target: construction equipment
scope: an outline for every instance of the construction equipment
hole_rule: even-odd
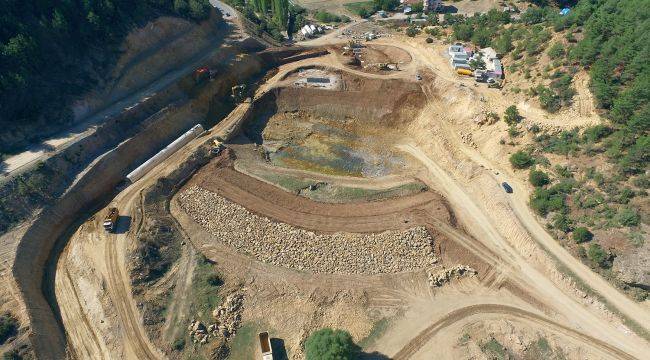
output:
[[[474,71],[474,77],[476,82],[486,82],[488,78],[488,77],[485,71],[483,70],[478,69]]]
[[[491,78],[487,78],[488,88],[493,88],[500,89],[502,86],[502,82],[498,80]]]
[[[209,79],[210,77],[210,70],[206,67],[203,67],[196,69],[193,74],[193,77],[196,84],[199,84]]]
[[[108,213],[104,219],[103,224],[104,229],[109,232],[113,232],[115,230],[117,221],[119,217],[119,212],[117,208],[113,207],[114,208],[110,208]]]
[[[271,344],[270,339],[268,332],[260,332],[259,335],[260,347],[261,345],[262,360],[273,360],[273,356]]]
[[[394,70],[398,70],[398,63],[394,62],[392,63],[379,63],[378,66],[379,70],[385,70],[383,71]]]
[[[210,150],[213,155],[219,155],[221,152],[225,147],[221,141],[215,138],[214,140],[213,138],[213,145],[211,149]]]
[[[235,103],[239,103],[244,101],[244,100],[247,96],[248,89],[246,85],[244,84],[238,84],[240,85],[236,85],[231,88],[231,97]]]
[[[471,70],[462,68],[458,68],[457,71],[458,74],[460,75],[473,76],[473,72]]]

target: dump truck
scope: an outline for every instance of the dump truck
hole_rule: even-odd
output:
[[[259,335],[260,347],[261,345],[262,360],[273,360],[273,356],[270,339],[268,332],[260,332]]]
[[[104,217],[103,225],[104,229],[109,232],[113,232],[115,230],[117,221],[119,217],[119,212],[117,208],[113,207],[114,208],[110,208],[105,218]]]

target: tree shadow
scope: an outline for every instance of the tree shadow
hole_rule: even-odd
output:
[[[458,13],[458,8],[452,5],[443,5],[439,11],[442,14],[454,14]]]
[[[358,357],[359,360],[390,360],[390,357],[376,351],[370,353],[365,352],[361,352]]]
[[[271,338],[270,340],[271,344],[271,348],[273,353],[273,359],[276,360],[288,360],[288,356],[286,350],[285,343],[284,345],[284,340],[277,338]]]
[[[130,227],[132,219],[131,216],[124,216],[120,215],[118,218],[115,229],[115,234],[123,234],[127,233]]]

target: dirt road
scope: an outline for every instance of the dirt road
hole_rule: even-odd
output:
[[[431,187],[441,192],[449,202],[457,214],[459,219],[473,236],[488,247],[499,253],[502,259],[513,266],[518,271],[518,275],[542,301],[553,307],[573,324],[594,337],[599,338],[639,358],[643,358],[644,353],[648,347],[647,343],[636,336],[624,333],[614,328],[607,322],[597,316],[575,300],[570,294],[566,294],[550,279],[529,263],[509,241],[504,238],[495,225],[495,220],[491,218],[490,213],[477,204],[475,198],[469,196],[459,183],[443,169],[430,157],[414,145],[408,144],[399,148],[422,162],[428,171],[422,180]],[[500,191],[496,183],[493,189],[486,189],[483,191]],[[513,226],[518,226],[518,222],[514,220]],[[616,290],[612,288],[610,292]]]
[[[612,346],[608,343],[583,334],[568,327],[549,320],[543,316],[511,306],[496,304],[483,304],[464,307],[450,312],[420,333],[396,354],[392,358],[395,360],[404,360],[412,357],[430,340],[438,333],[458,321],[477,315],[486,316],[484,315],[493,314],[508,317],[514,316],[520,318],[529,320],[545,328],[551,328],[565,336],[576,339],[586,346],[598,348],[608,355],[613,355],[618,359],[634,359],[636,358]]]

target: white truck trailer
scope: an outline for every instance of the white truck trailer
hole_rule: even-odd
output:
[[[134,183],[152,169],[170,156],[175,152],[204,132],[203,127],[199,124],[197,124],[152,157],[146,161],[127,175],[127,179],[132,183]]]

